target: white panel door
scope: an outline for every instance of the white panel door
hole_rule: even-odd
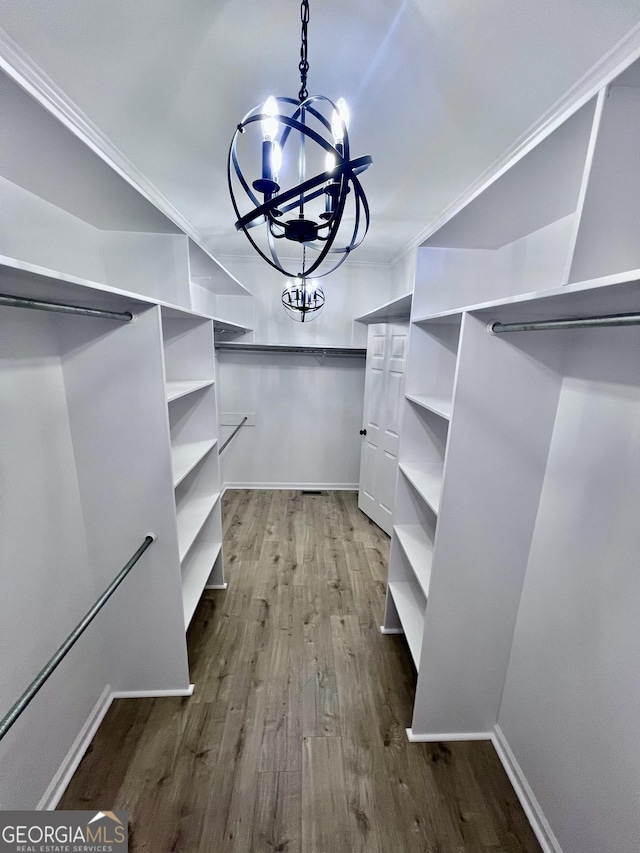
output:
[[[391,534],[401,415],[404,396],[404,379],[408,339],[408,324],[376,324],[369,327],[365,388],[364,418],[359,491],[359,508],[387,533]]]

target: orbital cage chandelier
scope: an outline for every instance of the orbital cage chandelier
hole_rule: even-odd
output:
[[[324,96],[309,96],[306,86],[309,67],[307,56],[307,30],[309,19],[309,0],[301,0],[300,90],[297,98],[270,96],[265,103],[255,106],[237,127],[230,145],[227,170],[230,195],[237,219],[234,227],[244,233],[256,251],[268,264],[292,279],[282,291],[282,304],[288,315],[302,323],[316,317],[324,305],[324,293],[316,279],[335,271],[364,240],[369,224],[369,207],[358,176],[373,163],[370,155],[351,159],[348,133],[349,115],[345,101],[341,97],[336,103]],[[297,256],[293,260],[280,258],[284,246]],[[250,182],[245,173],[260,176]]]

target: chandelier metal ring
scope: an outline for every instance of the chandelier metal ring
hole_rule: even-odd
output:
[[[368,230],[370,216],[368,203],[358,176],[372,164],[371,156],[350,159],[349,137],[346,125],[342,130],[342,140],[337,144],[332,134],[332,124],[321,109],[336,115],[339,108],[332,100],[324,96],[311,96],[301,103],[289,97],[273,98],[279,111],[272,115],[265,112],[262,104],[253,108],[237,127],[230,145],[228,161],[228,183],[231,200],[237,219],[235,229],[244,232],[254,248],[266,262],[286,275],[314,275],[319,278],[334,271],[363,240]],[[296,142],[299,148],[292,162],[303,161],[305,168],[310,158],[307,146],[313,143],[324,156],[333,160],[330,169],[325,165],[308,179],[304,173],[299,184],[300,170],[291,186],[283,190],[276,181],[260,180],[249,184],[240,165],[239,140],[253,130],[258,131],[266,120],[272,120],[278,128],[273,141],[284,155]],[[289,270],[279,257],[275,241],[283,239],[302,244],[317,254],[307,266]],[[336,243],[350,192],[352,194],[352,227],[343,229],[340,240]],[[248,231],[262,225],[267,225],[266,239],[261,244]],[[324,213],[316,210],[310,219],[309,205],[325,200],[328,194],[331,200],[326,204]],[[298,209],[298,219],[283,219],[284,215]],[[329,255],[341,256],[322,266]],[[315,121],[317,129],[310,125],[310,119]],[[259,197],[258,192],[263,192],[263,201]],[[318,155],[312,159],[318,163]]]

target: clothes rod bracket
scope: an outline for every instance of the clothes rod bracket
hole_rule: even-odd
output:
[[[502,323],[498,321],[493,321],[488,324],[487,331],[493,335],[512,332],[554,330],[582,328],[614,327],[640,325],[640,313],[625,313],[621,314],[575,318],[565,318],[550,320],[543,320],[515,323]]]

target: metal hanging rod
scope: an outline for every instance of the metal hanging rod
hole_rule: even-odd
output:
[[[237,425],[229,437],[225,441],[219,449],[220,454],[227,446],[239,431],[244,424],[248,420],[248,416],[245,416],[241,422]]]
[[[13,706],[0,721],[0,741],[4,737],[42,687],[103,607],[143,554],[157,538],[155,534],[149,533],[141,545],[87,613],[36,677]]]
[[[640,313],[624,313],[611,315],[536,321],[517,323],[507,323],[493,322],[488,324],[487,331],[492,334],[499,334],[511,332],[545,330],[553,330],[579,328],[590,328],[640,325]]]
[[[134,319],[132,312],[118,312],[72,305],[68,304],[45,301],[33,299],[26,297],[20,297],[4,294],[0,294],[0,305],[61,313],[87,316],[129,322]]]
[[[366,358],[366,349],[354,347],[289,345],[251,344],[219,342],[215,344],[215,348],[220,351],[235,352],[278,353],[294,353],[324,356],[357,357]]]

